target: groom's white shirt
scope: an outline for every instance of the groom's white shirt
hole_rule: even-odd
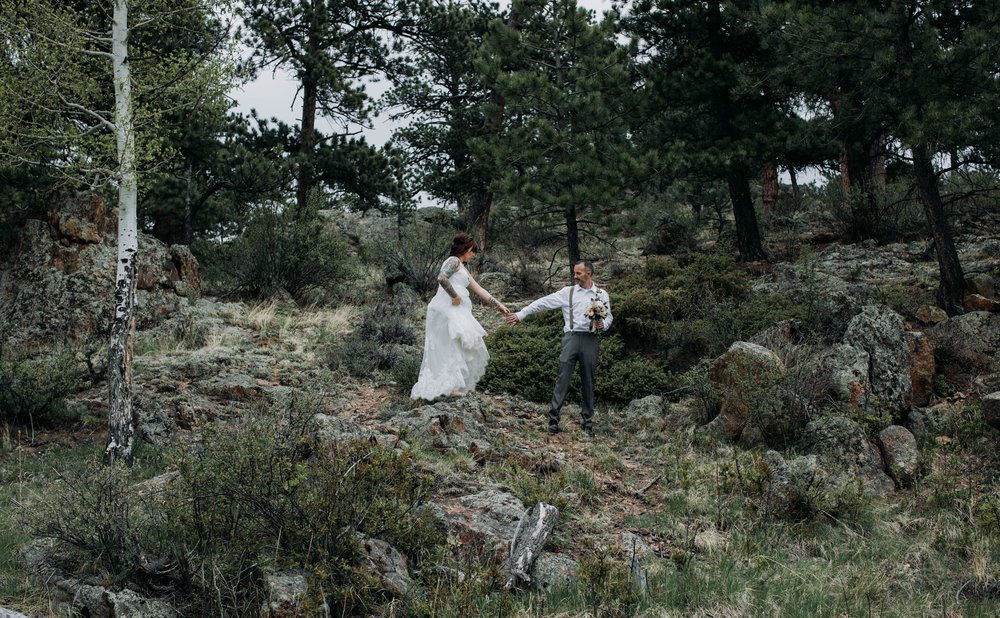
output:
[[[609,328],[613,320],[609,297],[606,291],[593,284],[590,289],[585,289],[575,283],[537,300],[515,313],[518,320],[523,320],[526,316],[543,311],[561,308],[564,321],[564,332],[570,332],[570,290],[573,289],[573,330],[577,332],[588,332],[590,324],[586,312],[592,301],[598,299],[603,302],[607,310],[607,316],[604,320],[605,331]]]

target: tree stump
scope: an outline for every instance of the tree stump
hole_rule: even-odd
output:
[[[530,582],[531,578],[528,573],[539,555],[553,530],[558,522],[559,513],[557,508],[545,503],[539,502],[531,509],[525,511],[519,522],[511,543],[511,548],[507,563],[508,576],[505,587],[510,588],[519,582]]]

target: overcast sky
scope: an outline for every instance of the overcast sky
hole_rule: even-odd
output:
[[[255,108],[260,118],[277,118],[289,124],[299,124],[301,116],[301,97],[295,98],[297,84],[287,73],[281,72],[273,74],[269,70],[262,73],[255,81],[233,90],[230,95],[237,103],[236,111],[246,114]],[[389,122],[376,118],[372,129],[363,131],[370,144],[381,145],[387,141],[394,127]],[[611,0],[578,0],[579,5],[594,10],[598,19],[612,4]],[[326,133],[340,132],[340,127],[334,127],[327,119],[317,118],[317,129]],[[373,84],[368,87],[370,95],[377,96],[385,86],[381,84]],[[508,3],[501,1],[501,6]]]

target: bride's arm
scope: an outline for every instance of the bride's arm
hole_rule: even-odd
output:
[[[458,295],[450,281],[450,276],[457,272],[461,264],[460,260],[456,257],[452,256],[447,259],[443,264],[437,277],[437,281],[446,292],[453,300],[458,299]]]
[[[470,273],[470,278],[469,289],[475,293],[492,306],[505,315],[509,313],[509,309],[497,300],[473,279]]]

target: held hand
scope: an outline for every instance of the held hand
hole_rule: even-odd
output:
[[[506,316],[510,315],[510,311],[506,306],[501,303],[499,307],[500,312],[505,316]]]
[[[452,298],[451,304],[455,306],[459,306],[461,303],[461,298],[462,297],[456,296]]]
[[[604,329],[604,321],[599,319],[594,322],[594,327],[596,331],[599,331]]]
[[[518,324],[520,321],[516,314],[512,313],[508,313],[505,318],[506,322],[510,324]]]

